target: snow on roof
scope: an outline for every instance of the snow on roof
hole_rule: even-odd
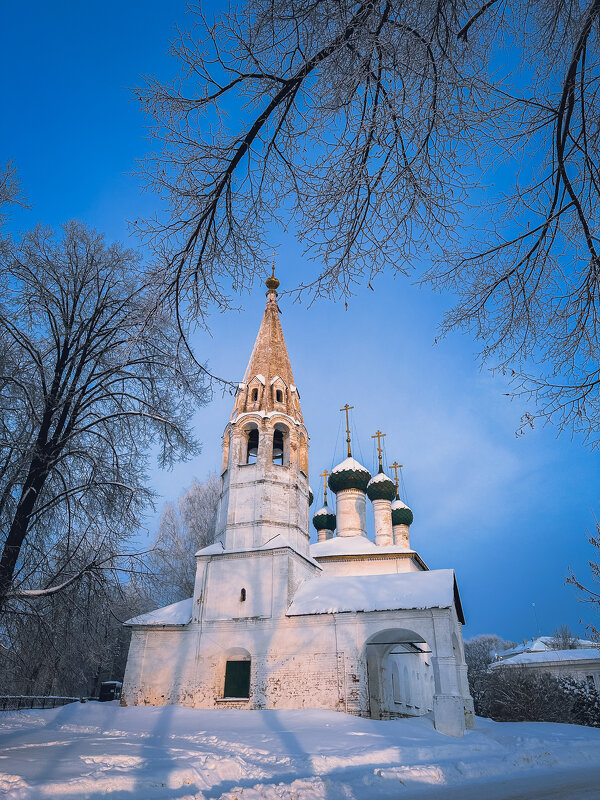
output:
[[[369,482],[369,485],[380,482],[385,481],[389,481],[387,482],[393,483],[392,479],[383,472],[379,472],[374,476],[373,476]]]
[[[286,547],[298,552],[283,535],[277,534],[261,546],[254,548],[226,550],[220,541],[199,550],[195,556],[199,556],[226,555],[232,553],[262,551],[278,549]],[[321,570],[320,566],[311,556],[300,553],[302,557]]]
[[[326,505],[325,505],[317,511],[315,512],[314,516],[325,515],[333,515],[336,513]]]
[[[392,502],[391,506],[392,510],[404,508],[409,508],[403,501],[397,498]]]
[[[224,548],[221,541],[218,541],[201,549],[194,554],[197,556],[204,556],[220,554],[224,552]]]
[[[368,470],[352,457],[347,457],[346,459],[332,469],[332,473],[335,473],[343,471],[352,471],[350,470],[368,472]]]
[[[401,573],[397,574],[335,577],[320,576],[309,579],[300,586],[287,612],[287,616],[349,612],[437,608],[447,608],[453,605],[455,594],[454,570],[449,569],[413,573]]]
[[[331,539],[311,545],[310,550],[312,557],[318,557],[344,555],[362,555],[374,553],[383,554],[406,553],[414,553],[416,551],[393,545],[379,546],[364,536],[336,536]]]
[[[182,626],[187,624],[191,621],[192,615],[192,606],[193,598],[189,598],[184,600],[135,617],[126,621],[124,624],[131,626],[150,626],[173,625]]]
[[[582,661],[591,660],[596,661],[600,664],[600,649],[588,648],[580,648],[582,649],[559,650],[550,650],[527,652],[521,653],[494,663],[491,665],[492,667],[505,666],[516,666],[524,664],[530,664],[567,663],[575,661]]]
[[[510,649],[503,651],[498,654],[503,658],[525,652],[535,652],[553,650],[552,646],[555,640],[553,636],[539,636],[541,637],[531,639]],[[578,649],[591,648],[599,646],[591,640],[577,639]]]

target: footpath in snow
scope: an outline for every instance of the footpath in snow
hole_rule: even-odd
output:
[[[40,711],[0,712],[0,796],[10,800],[40,800],[62,798],[73,800],[218,800],[374,800],[378,798],[446,798],[450,800],[504,800],[508,798],[567,800],[600,800],[600,729],[545,723],[498,723],[478,718],[477,730],[468,732],[463,739],[454,739],[437,733],[428,717],[381,722],[327,711],[206,711],[175,706],[122,708],[116,703],[91,703]]]

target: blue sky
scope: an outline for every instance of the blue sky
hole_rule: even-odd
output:
[[[476,344],[467,336],[453,335],[434,345],[442,315],[452,298],[414,287],[409,280],[384,277],[356,296],[348,306],[321,301],[307,308],[282,299],[282,320],[311,442],[311,482],[319,501],[319,473],[343,457],[339,407],[347,402],[354,406],[355,452],[370,469],[374,467],[372,434],[379,428],[386,433],[386,456],[403,464],[407,498],[415,514],[411,540],[430,567],[455,567],[467,619],[466,637],[489,631],[516,640],[538,633],[532,602],[544,634],[564,622],[583,633],[578,619],[590,620],[591,611],[564,582],[568,567],[587,580],[587,559],[597,556],[585,538],[598,511],[600,467],[598,456],[551,427],[538,428],[519,438],[514,435],[526,406],[506,398],[507,384],[476,365]],[[40,221],[56,227],[69,218],[79,218],[113,238],[134,244],[126,223],[155,211],[157,198],[141,193],[131,170],[148,149],[146,124],[131,91],[147,73],[169,78],[177,67],[166,54],[174,25],[185,24],[185,3],[179,0],[84,3],[32,1],[26,4],[4,3],[0,12],[2,104],[0,132],[0,159],[13,158],[32,208],[14,212],[11,227],[29,227]],[[254,292],[239,299],[242,312],[213,316],[210,333],[196,337],[197,355],[209,360],[212,371],[235,381],[242,376],[264,308],[264,288],[258,283]],[[220,439],[233,399],[220,396],[197,414],[196,426],[204,446],[202,456],[167,473],[154,471],[153,483],[164,499],[173,499],[196,476],[201,479],[220,465]],[[307,269],[296,243],[280,238],[272,244],[278,248],[278,274],[283,288],[293,285]]]

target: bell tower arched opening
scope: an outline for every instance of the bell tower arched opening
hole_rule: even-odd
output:
[[[281,466],[289,464],[289,430],[287,426],[279,422],[274,425],[272,443],[272,459],[273,463]]]
[[[273,442],[272,459],[274,464],[283,465],[284,451],[284,438],[282,430],[276,429],[273,434]]]
[[[254,424],[246,429],[247,442],[245,458],[245,464],[253,464],[257,462],[259,445],[259,434],[258,427]]]

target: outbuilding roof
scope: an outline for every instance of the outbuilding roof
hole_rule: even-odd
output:
[[[554,664],[558,663],[567,664],[574,662],[585,661],[596,661],[600,666],[600,649],[590,648],[582,648],[578,649],[554,650],[523,652],[496,662],[490,665],[492,668],[503,666],[517,666],[527,664]]]

